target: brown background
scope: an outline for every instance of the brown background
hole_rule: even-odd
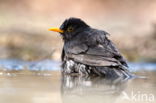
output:
[[[0,58],[17,58],[27,60],[31,60],[46,59],[51,58],[55,60],[60,60],[60,54],[62,46],[62,42],[61,38],[57,33],[49,32],[48,29],[50,27],[59,27],[63,21],[67,18],[72,17],[77,17],[81,18],[93,27],[104,30],[110,33],[111,35],[109,38],[113,41],[122,53],[131,61],[156,61],[156,1],[154,0],[0,0]]]

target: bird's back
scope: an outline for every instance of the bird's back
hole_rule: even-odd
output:
[[[62,59],[63,65],[62,63],[63,71],[63,72],[69,74],[73,73],[77,73],[81,75],[97,75],[104,76],[123,77],[128,77],[130,74],[128,70],[127,71],[128,66],[126,61],[123,57],[119,52],[118,50],[110,40],[108,39],[107,34],[106,32],[90,28],[88,28],[88,29],[78,34],[69,41],[67,42],[65,42],[62,53]]]

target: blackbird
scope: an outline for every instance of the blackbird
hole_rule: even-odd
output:
[[[104,76],[109,77],[131,77],[131,73],[127,70],[128,66],[126,61],[123,56],[119,53],[118,49],[115,46],[108,38],[109,33],[106,32],[102,30],[95,29],[86,24],[84,21],[78,18],[68,18],[70,19],[66,19],[60,27],[61,28],[51,28],[48,30],[58,32],[61,34],[64,44],[62,52],[62,73],[65,74],[80,74],[81,76],[86,75]]]

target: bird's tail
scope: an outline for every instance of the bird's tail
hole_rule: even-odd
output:
[[[105,76],[107,78],[122,78],[129,79],[134,77],[134,73],[133,75],[126,67],[122,67],[118,66],[120,67],[114,67],[116,66],[112,67],[114,66],[110,67],[94,67],[92,68],[92,72],[93,72],[98,75],[103,76]]]

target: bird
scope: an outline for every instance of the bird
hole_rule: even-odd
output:
[[[128,68],[127,60],[124,58],[116,47],[114,43],[108,38],[110,34],[105,31],[93,28],[81,19],[79,18],[71,17],[67,19],[65,19],[65,20],[59,28],[50,28],[49,31],[51,31],[58,32],[61,36],[63,40],[64,44],[62,49],[62,53],[61,57],[62,61],[62,73],[65,74],[71,75],[73,74],[77,74],[81,76],[100,76],[117,78],[120,77],[126,77],[126,78],[131,76],[131,74]]]

